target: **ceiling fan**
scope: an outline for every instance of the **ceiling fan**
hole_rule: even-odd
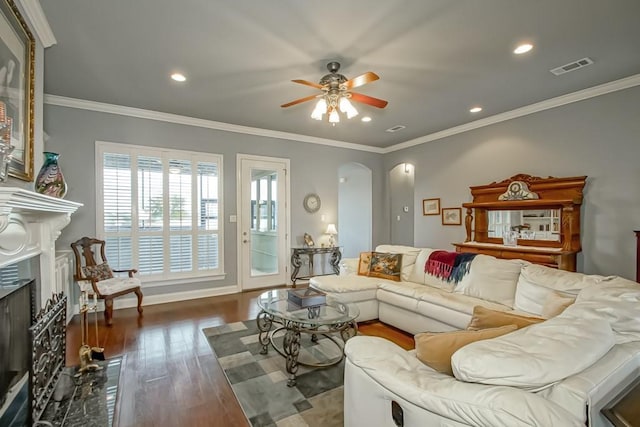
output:
[[[327,113],[328,121],[334,125],[340,121],[339,111],[347,115],[349,119],[358,115],[358,112],[349,100],[370,105],[379,108],[385,108],[388,102],[384,100],[353,92],[352,89],[374,81],[379,80],[379,76],[372,72],[368,72],[348,80],[344,75],[337,73],[340,68],[340,63],[333,61],[327,64],[327,68],[330,73],[322,77],[318,83],[314,83],[306,80],[292,80],[293,82],[313,87],[322,91],[322,93],[301,98],[282,105],[280,107],[285,108],[315,99],[319,98],[318,102],[311,115],[312,119],[321,120],[323,115]]]

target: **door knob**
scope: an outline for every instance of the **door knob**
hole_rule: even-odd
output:
[[[246,239],[242,241],[244,242],[242,243],[247,243],[250,241]]]

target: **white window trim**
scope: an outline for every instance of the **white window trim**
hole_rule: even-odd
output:
[[[218,228],[217,232],[219,245],[218,252],[218,269],[214,271],[194,271],[183,273],[178,272],[174,273],[150,274],[142,276],[143,285],[151,283],[155,286],[186,284],[208,280],[223,280],[226,276],[224,265],[224,211],[223,158],[221,154],[199,152],[184,150],[180,150],[95,140],[96,199],[96,236],[100,239],[104,239],[103,178],[103,156],[105,152],[111,152],[135,155],[163,156],[168,155],[175,159],[207,156],[205,158],[217,161],[218,169]],[[134,174],[134,182],[132,182],[132,224],[138,224],[137,202],[138,197],[137,174]],[[164,226],[163,233],[169,243],[169,227]],[[132,168],[137,171],[137,164],[133,161]],[[168,250],[165,254],[165,266],[168,256]],[[193,221],[196,221],[197,215],[193,215]],[[197,241],[193,241],[194,246],[197,246]],[[198,259],[196,253],[193,260]],[[164,188],[168,188],[167,182]],[[133,255],[137,260],[137,254]],[[165,180],[168,179],[165,173]]]

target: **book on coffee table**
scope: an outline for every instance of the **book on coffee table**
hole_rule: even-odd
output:
[[[310,288],[303,289],[288,289],[288,301],[302,308],[317,306],[326,304],[326,293]]]

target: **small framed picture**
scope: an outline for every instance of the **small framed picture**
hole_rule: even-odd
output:
[[[461,225],[461,208],[442,208],[442,225]]]
[[[433,198],[431,199],[423,199],[423,214],[424,216],[431,215],[440,215],[440,198]]]
[[[313,239],[310,234],[306,233],[305,232],[303,237],[304,241],[304,245],[303,246],[311,248],[312,246],[313,248],[315,244],[313,240]]]

